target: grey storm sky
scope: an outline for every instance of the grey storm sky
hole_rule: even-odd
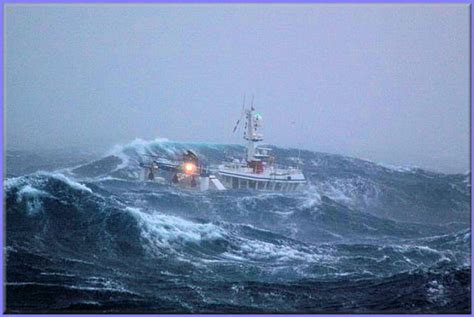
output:
[[[255,96],[255,106],[263,116],[265,141],[278,146],[298,147],[317,151],[343,154],[389,164],[416,166],[447,172],[466,172],[469,168],[469,10],[468,4],[349,4],[279,5],[273,4],[123,5],[33,5],[8,4],[5,9],[5,103],[6,149],[31,149],[73,147],[111,148],[114,144],[131,142],[134,138],[151,139],[160,137],[181,141],[240,143],[241,135],[232,135],[232,129],[240,114],[243,95]]]

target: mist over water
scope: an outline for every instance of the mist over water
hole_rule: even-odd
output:
[[[304,172],[311,184],[305,191],[290,193],[253,192],[249,191],[193,192],[171,186],[139,181],[139,162],[145,153],[176,159],[184,149],[193,149],[208,164],[218,164],[224,157],[241,155],[243,147],[236,145],[176,142],[160,139],[149,141],[138,139],[123,146],[117,146],[104,155],[70,153],[71,165],[67,166],[68,152],[50,156],[50,163],[46,166],[40,155],[23,152],[7,153],[7,177],[5,181],[7,230],[6,263],[7,311],[12,312],[226,312],[255,313],[262,312],[311,313],[315,312],[468,313],[470,308],[470,174],[441,174],[414,168],[387,166],[350,157],[271,146],[279,164],[293,165],[300,157]]]
[[[102,150],[111,144],[125,143],[137,136],[147,139],[163,136],[173,140],[202,142],[239,143],[242,135],[231,135],[232,127],[239,116],[244,93],[249,101],[254,94],[254,104],[263,116],[265,138],[273,144],[352,156],[395,165],[414,166],[449,173],[465,173],[469,168],[469,100],[470,12],[467,4],[333,4],[244,4],[74,5],[9,5],[5,9],[5,89],[6,143],[10,150],[40,150],[46,148],[88,147]]]

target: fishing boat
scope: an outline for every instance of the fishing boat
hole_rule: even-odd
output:
[[[245,190],[287,192],[295,191],[303,188],[307,183],[300,167],[286,167],[277,165],[269,147],[258,146],[259,142],[263,141],[263,135],[257,131],[262,126],[262,117],[260,113],[256,112],[252,101],[252,106],[246,110],[244,103],[245,123],[243,137],[246,143],[245,152],[242,158],[233,158],[214,167],[203,166],[200,162],[198,154],[191,150],[186,150],[179,161],[171,161],[164,158],[152,155],[147,155],[153,158],[148,164],[140,163],[144,172],[143,176],[144,180],[163,183],[166,178],[157,175],[160,171],[168,173],[171,184],[184,188],[202,191],[213,190]],[[241,120],[239,118],[233,132],[235,132]]]

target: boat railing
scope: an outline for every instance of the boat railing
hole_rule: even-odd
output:
[[[279,176],[290,175],[301,174],[301,169],[289,166],[279,165],[273,164],[273,165],[265,167],[266,170],[270,172],[271,175]],[[249,167],[246,165],[242,163],[229,162],[224,164],[224,168],[241,172],[248,173],[253,173],[254,169]]]
[[[296,174],[301,173],[301,168],[292,166],[278,164],[274,164],[272,165],[276,173],[277,172],[278,172],[290,174]]]
[[[225,168],[234,169],[238,169],[240,170],[245,169],[252,170],[252,168],[250,168],[245,164],[238,162],[240,163],[232,162],[228,162],[224,163],[224,165]]]

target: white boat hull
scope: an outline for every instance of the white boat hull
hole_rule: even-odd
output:
[[[271,171],[259,174],[246,171],[242,171],[242,169],[233,169],[220,166],[219,170],[217,175],[226,189],[245,189],[254,190],[273,191],[290,192],[303,189],[307,183],[302,173],[296,170],[292,173],[285,173],[279,174],[275,171]]]

